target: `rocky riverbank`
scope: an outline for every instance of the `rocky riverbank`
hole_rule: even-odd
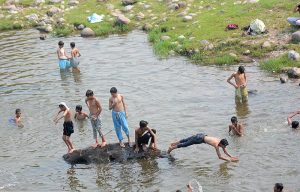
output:
[[[215,64],[233,64],[241,62],[252,62],[256,60],[271,59],[261,64],[264,69],[277,72],[288,66],[299,67],[298,57],[288,57],[288,52],[293,50],[299,52],[300,33],[297,28],[292,27],[285,21],[288,16],[293,15],[292,10],[296,2],[289,2],[273,0],[247,0],[239,1],[235,0],[217,1],[205,0],[201,1],[189,0],[156,0],[148,1],[126,0],[71,0],[67,1],[61,0],[0,0],[0,27],[0,31],[35,27],[43,33],[50,33],[57,36],[65,36],[77,33],[84,37],[99,36],[104,36],[115,33],[123,33],[135,29],[145,30],[149,35],[149,41],[153,43],[154,51],[159,55],[163,57],[177,54],[186,56],[198,63]],[[241,29],[257,18],[265,23],[268,32],[263,34],[245,35]],[[91,24],[86,18],[94,13],[103,16],[103,21]],[[232,23],[236,24],[240,27],[235,30],[225,30],[225,26]],[[43,34],[40,39],[45,39],[47,35]]]

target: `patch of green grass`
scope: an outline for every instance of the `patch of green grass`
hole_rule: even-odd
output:
[[[10,20],[3,20],[5,21],[1,21],[0,24],[0,31],[14,30],[18,30],[23,28],[21,24],[19,23],[14,23],[14,21]]]
[[[70,36],[68,35],[72,34],[73,30],[69,27],[65,26],[55,26],[53,30],[54,35],[58,37]]]
[[[285,55],[281,56],[281,57],[262,62],[260,65],[262,69],[266,70],[266,71],[279,73],[280,72],[285,68],[292,67],[300,67],[300,62],[288,59],[288,57],[286,53]]]
[[[229,55],[225,55],[221,56],[218,56],[212,59],[211,62],[212,63],[216,64],[217,65],[222,65],[226,64],[230,65],[231,64],[235,64],[239,62],[239,59],[236,57]]]

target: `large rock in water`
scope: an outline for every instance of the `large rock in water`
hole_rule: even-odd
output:
[[[289,69],[287,72],[289,78],[300,78],[300,68],[298,68],[294,67],[294,68]]]
[[[116,144],[109,144],[106,146],[102,148],[98,147],[94,149],[94,148],[90,147],[83,149],[76,150],[70,154],[67,154],[63,155],[64,160],[68,163],[72,165],[78,164],[103,163],[107,163],[111,161],[122,162],[132,159],[137,159],[141,158],[154,157],[167,158],[171,157],[170,155],[165,152],[158,150],[150,150],[149,148],[147,152],[140,151],[139,153],[134,153],[134,148],[129,147],[127,143],[125,148],[121,148],[118,143],[114,143]]]
[[[95,32],[90,28],[84,28],[81,32],[81,37],[91,37],[95,36]]]

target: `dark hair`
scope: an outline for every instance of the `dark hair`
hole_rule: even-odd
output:
[[[299,123],[298,121],[292,121],[292,125],[291,123],[292,127],[292,128],[296,129],[297,127],[298,129]]]
[[[66,107],[64,105],[60,104],[59,103],[59,108]]]
[[[275,188],[278,190],[282,191],[283,189],[283,184],[281,183],[275,183]]]
[[[63,46],[64,44],[64,42],[63,41],[59,41],[58,44],[59,46]]]
[[[147,121],[141,120],[139,124],[141,128],[147,127],[148,123]]]
[[[82,111],[82,106],[80,105],[76,105],[76,110]]]
[[[233,123],[237,123],[237,121],[238,121],[236,116],[233,116],[231,119],[232,124]]]
[[[245,72],[245,68],[243,66],[239,66],[238,70],[241,74]]]
[[[93,96],[94,94],[92,90],[87,90],[86,93],[86,97]]]
[[[71,42],[70,45],[73,49],[75,46],[75,42]]]
[[[220,144],[226,147],[228,145],[229,145],[228,141],[226,139],[222,139],[219,144]]]
[[[22,112],[20,111],[22,110],[18,108],[15,110],[15,114]]]
[[[117,88],[116,87],[112,87],[110,90],[110,93],[117,93]]]

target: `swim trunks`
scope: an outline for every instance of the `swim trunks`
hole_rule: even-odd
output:
[[[206,135],[202,133],[200,133],[195,135],[194,135],[188,138],[180,140],[178,146],[177,144],[177,148],[186,147],[187,147],[194,144],[198,144],[205,143],[204,139]]]
[[[70,59],[70,63],[71,67],[75,67],[73,68],[78,67],[79,63],[79,58],[78,57],[74,57]]]
[[[72,121],[67,121],[69,122],[64,122],[63,127],[64,127],[63,131],[63,135],[70,136],[73,132],[74,134],[73,123]]]
[[[154,143],[154,139],[150,133],[151,132],[146,131],[142,136],[138,138],[138,144],[139,146],[144,144],[148,144],[150,139],[151,139],[151,142]],[[156,130],[155,129],[151,129],[154,133],[155,134],[156,134]]]
[[[248,96],[248,91],[246,87],[240,87],[235,90],[235,94],[238,99],[247,100]]]
[[[65,59],[59,59],[59,68],[62,70],[68,69],[70,66],[70,61]]]
[[[101,131],[102,125],[101,117],[99,116],[95,119],[92,118],[93,114],[90,114],[89,116],[93,130],[93,135],[94,139],[97,139],[97,131],[101,137],[103,136]]]

